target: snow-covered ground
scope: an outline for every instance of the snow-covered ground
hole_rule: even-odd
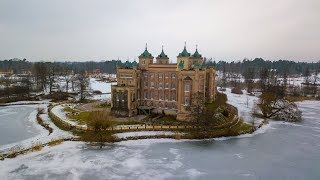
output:
[[[111,83],[107,82],[99,81],[98,80],[94,78],[90,78],[90,89],[94,91],[95,90],[101,91],[103,93],[111,93],[111,85],[115,85],[118,83],[114,82],[109,82]]]
[[[50,103],[51,100],[47,99],[49,100],[34,101],[20,101],[8,103],[5,104],[9,105],[13,105],[26,104],[26,105],[29,104],[46,104]]]
[[[303,84],[306,80],[306,77],[295,75],[297,76],[291,76],[287,77],[287,84],[299,87],[300,87],[302,82]],[[227,76],[227,81],[230,81],[235,80],[243,83],[245,82],[245,78],[240,74],[234,74],[239,78],[231,78],[233,77],[228,78],[228,77],[232,75],[225,75]],[[309,76],[309,81],[312,83],[317,82],[315,83],[320,83],[320,74],[317,75],[313,74]],[[217,71],[217,80],[220,81],[222,79],[223,75],[222,71]],[[282,83],[283,82],[283,78],[279,77],[276,79]],[[261,79],[256,78],[252,80],[255,82],[257,82]]]
[[[241,94],[237,94],[231,93],[231,89],[230,88],[226,88],[226,90],[227,91],[221,92],[226,94],[228,99],[227,103],[228,103],[234,106],[238,109],[238,113],[240,117],[242,117],[243,120],[247,122],[251,122],[255,119],[255,123],[259,123],[263,120],[257,118],[253,119],[253,118],[251,115],[253,111],[253,110],[256,106],[256,102],[258,101],[258,97],[248,95],[246,91],[244,90],[243,92],[245,93]]]
[[[90,90],[93,91],[99,91],[103,93],[103,94],[98,95],[100,94],[93,95],[91,99],[96,100],[106,100],[111,98],[111,86],[117,84],[117,82],[111,82],[111,83],[100,81],[96,81],[98,80],[94,78],[90,78]]]

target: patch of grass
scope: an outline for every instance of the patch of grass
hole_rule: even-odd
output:
[[[63,107],[63,111],[73,113],[78,112],[78,111],[69,107],[65,107],[64,109]]]
[[[16,146],[15,146],[9,149],[9,154],[8,152],[7,158],[13,158],[17,156],[18,154],[19,156],[19,152],[22,151],[22,147],[18,145]]]
[[[118,125],[138,125],[145,124],[143,122],[135,121],[125,121],[121,122],[115,122],[117,126]]]
[[[32,143],[32,145],[31,150],[34,151],[40,151],[43,147],[41,143],[39,142],[34,142],[36,143]]]
[[[101,103],[103,104],[99,104],[94,107],[98,108],[111,108],[111,104]]]
[[[235,124],[225,128],[219,129],[209,130],[211,129],[203,130],[198,130],[186,131],[184,135],[182,135],[183,138],[192,139],[198,139],[211,138],[222,137],[237,136],[242,134],[254,132],[253,131],[252,125],[242,122],[244,121],[240,121]]]
[[[174,135],[174,139],[179,140],[183,137],[182,136],[180,133],[175,133]]]
[[[82,125],[82,124],[86,124],[87,121],[89,117],[90,111],[82,111],[84,112],[80,112],[77,114],[73,114],[67,115],[68,118],[77,122]]]
[[[183,125],[191,123],[189,122],[176,120],[176,117],[175,116],[165,115],[153,121],[152,124],[157,125]]]
[[[48,144],[50,147],[60,144],[65,140],[61,139],[54,139],[56,140],[51,140]]]
[[[231,133],[234,134],[238,135],[252,131],[253,128],[251,124],[246,123],[242,121],[240,121],[235,125],[231,127],[233,128],[230,128]]]

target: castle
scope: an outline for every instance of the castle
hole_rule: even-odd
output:
[[[112,105],[111,111],[115,114],[130,117],[139,114],[162,113],[173,115],[176,115],[178,120],[187,120],[189,113],[186,107],[191,103],[192,94],[199,92],[203,93],[206,102],[210,103],[214,101],[216,94],[215,69],[211,67],[205,67],[205,60],[199,52],[197,48],[194,54],[187,53],[186,44],[183,50],[177,57],[177,63],[169,63],[169,59],[162,49],[161,53],[156,57],[156,61],[154,63],[154,57],[148,52],[147,45],[144,51],[139,57],[139,64],[135,60],[132,64],[127,60],[123,65],[120,60],[117,63],[117,85],[113,85],[111,89]]]

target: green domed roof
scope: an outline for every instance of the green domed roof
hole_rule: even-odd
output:
[[[197,48],[195,52],[192,56],[192,57],[199,58],[201,58],[202,57],[201,53],[200,55],[198,51]]]
[[[117,61],[116,62],[116,67],[118,67],[122,66],[122,64],[120,60],[119,60]]]
[[[125,63],[125,67],[132,67],[132,64],[127,60]]]
[[[150,54],[152,53],[149,53],[147,49],[147,44],[145,50],[139,57],[146,58],[152,58],[154,57]]]
[[[135,60],[132,64],[133,68],[134,67],[138,66],[138,64]]]
[[[160,55],[159,54],[157,58],[168,58],[168,56],[164,53],[163,48],[162,46],[162,51]]]
[[[178,57],[190,57],[190,53],[187,52],[186,47],[186,45],[181,53],[179,53]]]

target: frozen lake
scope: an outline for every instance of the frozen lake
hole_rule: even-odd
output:
[[[93,149],[80,142],[67,142],[51,148],[47,147],[43,150],[0,162],[0,178],[5,179],[246,179],[320,179],[320,117],[316,115],[320,110],[319,102],[306,101],[298,104],[303,112],[304,121],[296,124],[292,123],[272,122],[252,135],[245,135],[234,138],[222,138],[207,140],[190,140],[182,141],[166,139],[129,141],[117,143],[100,150]]]
[[[40,134],[39,128],[36,127],[37,124],[31,121],[36,121],[36,119],[37,107],[33,105],[29,106],[25,105],[16,105],[14,106],[10,106],[0,107],[0,146],[3,145],[17,142],[30,138],[34,137],[39,134]]]

